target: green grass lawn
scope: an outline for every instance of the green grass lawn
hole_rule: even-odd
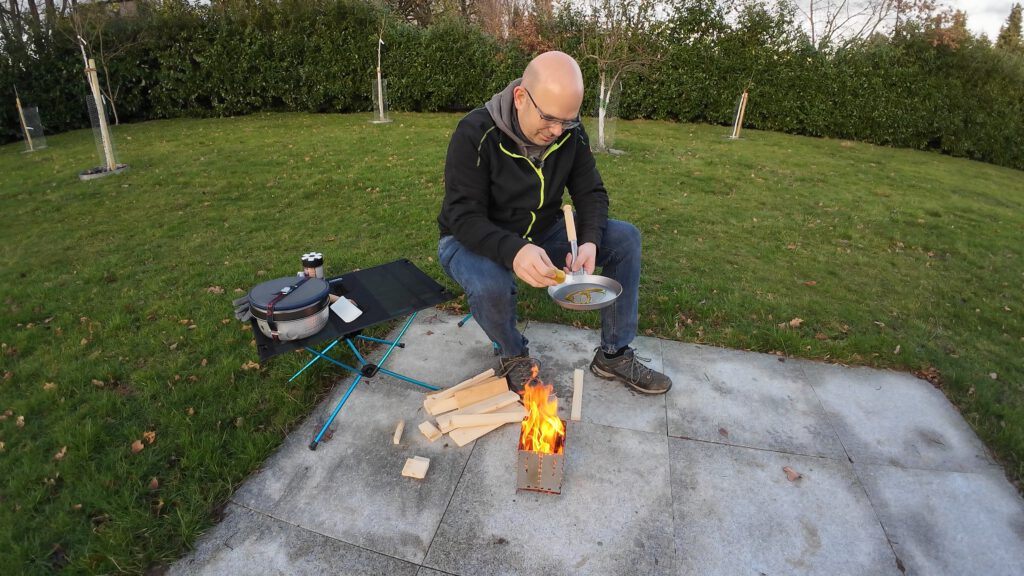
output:
[[[276,114],[227,119],[158,121],[115,128],[119,160],[131,164],[129,173],[81,183],[76,173],[97,165],[91,131],[49,136],[49,149],[24,155],[19,145],[0,146],[0,180],[2,299],[0,306],[0,565],[43,574],[58,566],[75,573],[136,572],[174,560],[212,523],[233,489],[253,471],[325,394],[340,375],[322,367],[288,385],[287,378],[307,358],[286,355],[256,370],[242,367],[256,358],[251,336],[232,316],[231,299],[261,280],[294,274],[304,251],[324,251],[329,274],[405,257],[450,286],[436,261],[436,215],[443,193],[442,169],[447,140],[459,116],[398,114],[390,126],[369,125],[367,115]],[[1024,173],[934,154],[752,131],[741,141],[726,141],[727,128],[639,121],[619,123],[617,144],[628,155],[598,158],[615,217],[636,222],[645,236],[640,327],[646,335],[745,349],[939,374],[941,387],[1019,483],[1024,476],[1024,260]],[[525,289],[521,314],[531,319],[597,327],[597,313],[571,313],[553,305],[542,290]]]

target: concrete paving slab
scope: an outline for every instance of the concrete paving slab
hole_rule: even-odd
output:
[[[420,567],[419,571],[416,574],[416,576],[453,576],[451,574],[428,568]]]
[[[970,574],[999,575],[1018,575],[1024,572],[1024,502],[999,471],[985,467],[974,473],[936,471],[858,464],[855,468],[908,575],[955,576]]]
[[[858,484],[851,465],[841,461],[670,438],[670,451],[676,551],[676,574],[703,576],[749,574],[843,574],[900,575],[895,558],[862,487]],[[804,476],[791,483],[782,468],[789,466]]]
[[[635,392],[619,382],[600,378],[590,372],[589,365],[600,342],[600,332],[551,324],[530,323],[525,334],[530,340],[531,352],[542,364],[542,379],[554,385],[559,400],[559,415],[568,420],[572,399],[573,370],[577,368],[584,370],[583,402],[581,417],[582,421],[641,431],[664,434],[666,429],[665,410],[665,397],[661,395],[652,396]],[[640,356],[652,359],[645,364],[656,370],[663,371],[662,343],[657,338],[638,337],[633,344]]]
[[[970,471],[979,466],[989,466],[994,464],[986,449],[958,412],[942,394],[926,381],[904,373],[864,368],[850,368],[805,362],[804,371],[826,410],[846,450],[854,462],[957,471]]]
[[[672,352],[665,354],[665,366],[674,379],[674,386],[667,397],[668,435],[673,436],[799,454],[845,458],[843,448],[814,391],[805,381],[802,363],[770,355],[678,343],[666,343]]]
[[[497,360],[490,341],[479,327],[470,319],[461,329],[457,324],[466,315],[454,315],[431,309],[420,312],[403,337],[405,349],[396,349],[385,364],[385,368],[443,388],[449,387],[497,365]]]
[[[1024,518],[1021,501],[963,420],[940,394],[922,381],[890,372],[839,367],[644,338],[635,346],[676,381],[668,396],[646,397],[586,372],[583,422],[570,423],[564,494],[557,496],[515,491],[516,426],[507,426],[462,449],[444,439],[430,444],[415,427],[423,420],[423,389],[383,374],[360,383],[336,422],[332,438],[313,453],[306,447],[352,379],[346,375],[336,389],[236,493],[224,522],[201,540],[196,552],[175,566],[176,573],[309,573],[455,575],[542,573],[575,574],[897,574],[898,568],[883,522],[909,574],[1009,573],[1003,568],[1023,565]],[[431,310],[422,312],[406,334],[407,349],[395,349],[386,367],[433,384],[449,386],[495,365],[489,342],[473,322],[457,329],[461,317]],[[589,365],[598,332],[544,324],[523,326],[567,416],[571,399],[571,370]],[[430,457],[431,468],[422,482],[399,476],[406,457]],[[964,469],[969,473],[894,469],[889,461]],[[398,418],[407,420],[402,445],[392,446],[391,437]],[[791,484],[780,468],[789,465],[806,475]],[[710,441],[666,438],[666,432]],[[840,437],[858,465],[849,465]],[[767,450],[736,447],[728,444],[750,444]]]
[[[267,464],[237,491],[234,500],[243,505],[328,536],[377,552],[416,563],[423,558],[469,456],[469,451],[456,449],[446,438],[430,443],[417,429],[418,424],[427,419],[422,410],[423,395],[416,386],[381,375],[359,383],[337,418],[332,440],[322,443],[316,451],[308,450],[307,445],[347,386],[347,381],[299,429],[292,433]],[[405,460],[414,455],[431,459],[426,479],[418,480],[400,476]],[[398,420],[407,420],[402,442],[398,447],[392,444],[393,433]]]
[[[516,490],[516,448],[519,430],[509,425],[477,441],[472,456],[423,565],[461,575],[585,574],[589,575],[672,574],[672,522],[666,437],[658,435],[582,422],[571,422],[568,429],[564,487],[560,496]]]
[[[194,551],[170,568],[169,575],[174,576],[248,574],[300,576],[319,576],[323,574],[344,574],[350,576],[412,576],[417,573],[418,566],[356,547],[292,525],[236,505],[228,504],[222,522],[198,541]]]

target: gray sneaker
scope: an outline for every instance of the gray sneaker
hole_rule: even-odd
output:
[[[499,365],[496,371],[496,376],[505,376],[508,382],[509,389],[521,395],[526,385],[535,378],[533,371],[534,366],[539,373],[540,366],[540,362],[529,356],[529,352],[527,349],[523,354],[511,357],[501,357],[499,360]]]
[[[614,358],[608,358],[602,350],[598,349],[590,366],[591,371],[597,376],[607,379],[617,379],[636,391],[647,394],[664,394],[672,387],[672,381],[666,375],[651,369],[644,365],[640,361],[647,361],[651,359],[636,357],[634,349],[628,348],[621,356]]]

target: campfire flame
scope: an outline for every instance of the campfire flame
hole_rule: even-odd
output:
[[[564,422],[557,415],[558,402],[551,385],[545,384],[538,378],[538,367],[534,365],[529,382],[525,384],[522,401],[528,412],[528,416],[522,421],[522,430],[519,443],[520,450],[549,454],[561,454],[564,448],[565,430]]]

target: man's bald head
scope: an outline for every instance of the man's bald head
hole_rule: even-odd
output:
[[[524,72],[522,82],[515,90],[514,97],[521,129],[530,141],[536,144],[548,144],[563,131],[561,126],[549,120],[570,121],[578,117],[584,94],[583,77],[578,63],[570,55],[557,51],[551,51],[539,55],[530,62]]]
[[[576,60],[564,52],[551,51],[539,55],[530,62],[524,72],[522,85],[533,93],[546,91],[557,97],[577,98],[581,103],[584,89],[582,73]]]

